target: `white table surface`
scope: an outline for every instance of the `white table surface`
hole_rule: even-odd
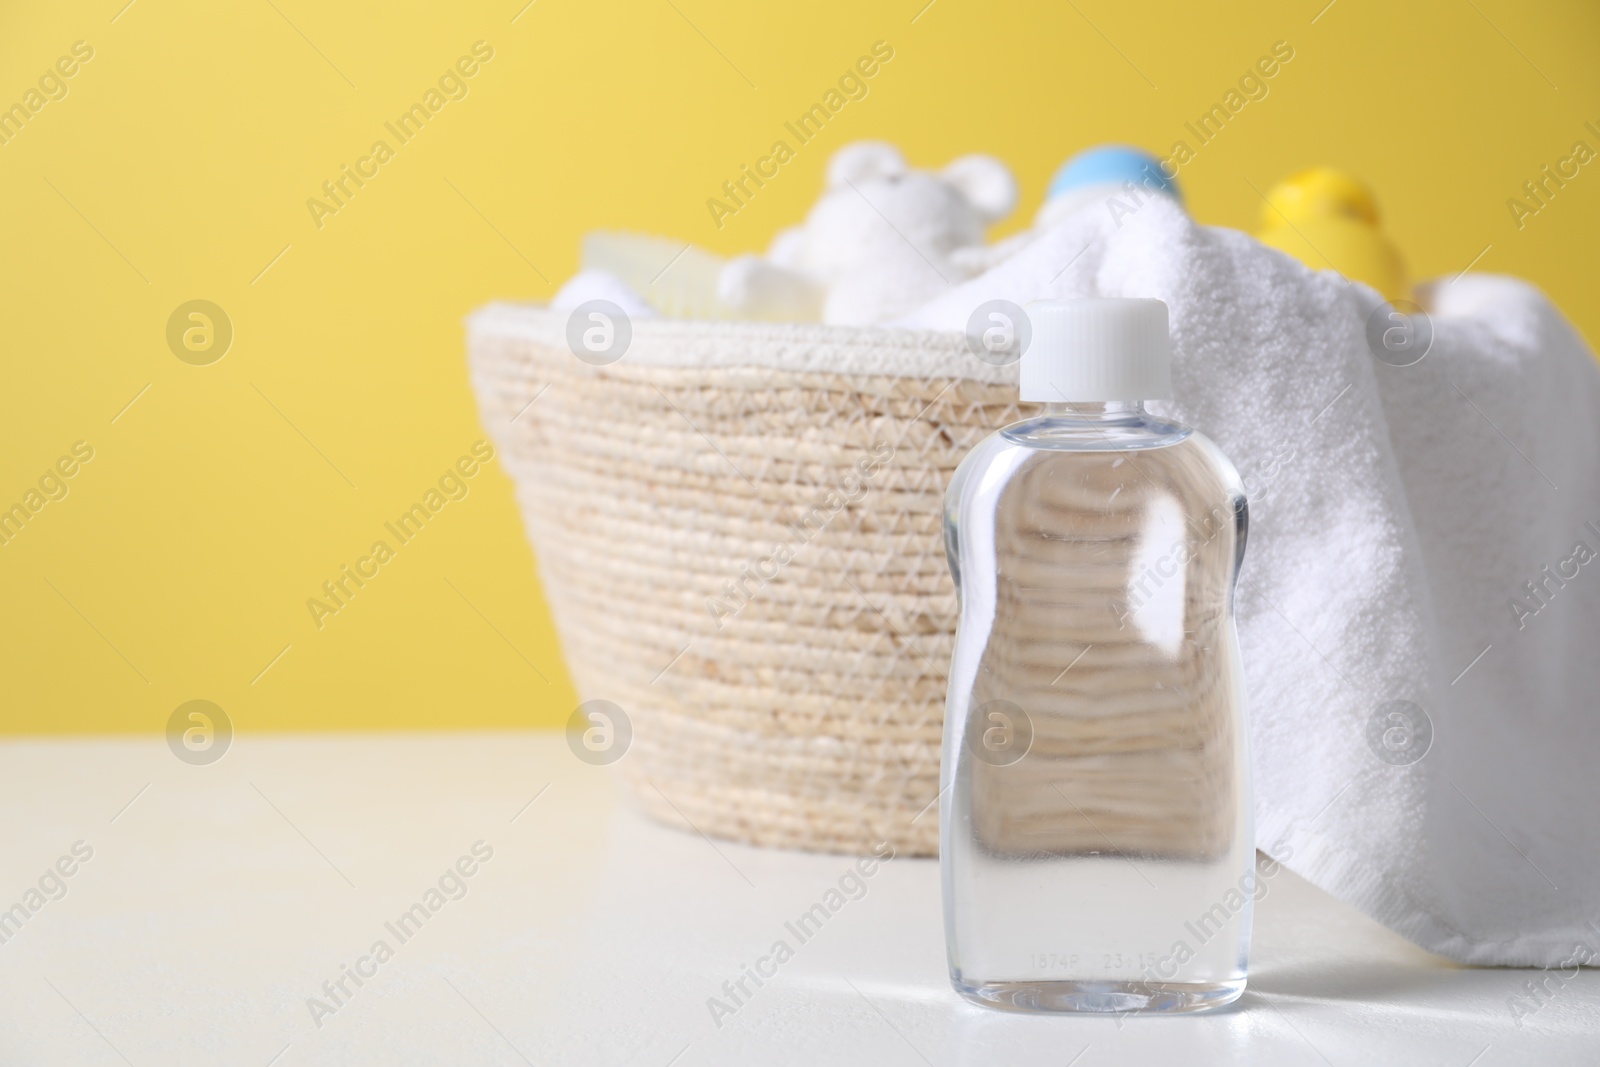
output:
[[[998,1013],[965,1004],[947,987],[936,862],[891,861],[719,1029],[706,1004],[847,870],[847,857],[760,850],[655,826],[630,812],[612,772],[579,763],[558,734],[480,733],[239,737],[220,762],[200,768],[177,761],[161,739],[17,740],[0,745],[0,909],[10,906],[80,839],[95,852],[0,951],[0,1064],[104,1065],[563,1064],[695,1067],[704,1064],[1259,1064],[1507,1065],[1600,1063],[1600,976],[1589,970],[1556,986],[1533,1015],[1515,1019],[1510,1000],[1542,972],[1458,967],[1419,949],[1284,871],[1258,907],[1251,988],[1230,1011],[1178,1018],[1039,1017]],[[404,945],[385,928],[479,840],[494,854]],[[317,1026],[306,1002],[382,937],[395,954]]]

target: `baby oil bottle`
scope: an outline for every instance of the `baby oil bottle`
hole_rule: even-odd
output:
[[[1185,426],[1145,411],[1144,401],[1170,397],[1170,343],[1166,304],[1152,299],[1095,299],[1030,304],[1031,342],[1022,354],[1020,399],[1043,405],[1037,414],[988,436],[961,462],[945,498],[946,546],[959,597],[960,621],[949,679],[942,762],[941,869],[949,967],[956,991],[979,1004],[1020,1011],[1191,1012],[1226,1005],[1244,992],[1256,877],[1246,722],[1234,611],[1234,588],[1246,541],[1247,506],[1237,470],[1212,442]]]

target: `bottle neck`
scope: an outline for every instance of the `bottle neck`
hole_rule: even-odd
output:
[[[1073,450],[1095,450],[1163,447],[1183,440],[1191,432],[1187,427],[1146,411],[1144,400],[1083,403],[1043,403],[1039,414],[1002,429],[1000,433],[1009,440],[1028,447]]]
[[[1053,419],[1067,419],[1086,422],[1115,422],[1147,416],[1143,400],[1125,401],[1070,403],[1046,403],[1042,405],[1041,416]]]

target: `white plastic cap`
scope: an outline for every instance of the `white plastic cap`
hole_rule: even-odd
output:
[[[1130,401],[1171,397],[1170,363],[1171,354],[1167,306],[1161,300],[1140,298],[1096,298],[1065,301],[1038,301],[1025,307],[1031,327],[1031,340],[1020,360],[1020,399],[1025,402],[1060,403]]]

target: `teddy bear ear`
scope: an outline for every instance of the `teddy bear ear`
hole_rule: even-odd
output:
[[[941,176],[963,193],[986,223],[996,222],[1010,214],[1016,205],[1018,197],[1017,185],[1009,169],[999,160],[987,155],[975,154],[958,158],[941,171]]]
[[[899,150],[886,142],[862,141],[845,146],[836,152],[830,161],[828,169],[828,188],[835,189],[875,179],[902,176],[906,171],[906,163]]]

